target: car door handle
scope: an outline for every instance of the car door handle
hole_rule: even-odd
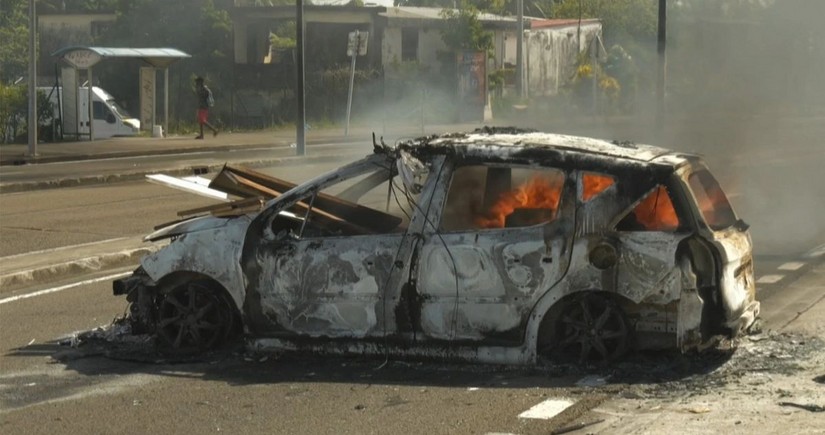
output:
[[[553,259],[552,257],[542,257],[541,262],[547,264],[552,263]]]
[[[394,262],[394,264],[396,268],[400,268],[399,269],[404,267],[404,263],[402,261],[398,260]]]

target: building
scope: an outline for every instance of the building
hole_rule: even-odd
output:
[[[406,7],[306,5],[304,16],[306,24],[305,49],[305,61],[309,71],[316,65],[347,64],[347,36],[351,31],[369,32],[369,49],[363,59],[359,59],[359,66],[376,68],[386,71],[393,65],[403,62],[415,62],[431,69],[439,68],[448,50],[441,37],[445,22],[441,8]],[[526,18],[524,42],[525,78],[530,95],[555,95],[571,76],[575,68],[577,54],[588,47],[591,41],[602,32],[600,20],[551,20]],[[258,65],[291,61],[292,56],[273,53],[270,35],[286,22],[294,21],[295,6],[270,6],[254,0],[236,0],[232,14],[236,65]],[[485,29],[493,33],[494,49],[487,67],[488,72],[495,69],[514,70],[516,62],[516,45],[517,21],[515,17],[483,13],[478,18]],[[514,84],[511,76],[508,84]]]

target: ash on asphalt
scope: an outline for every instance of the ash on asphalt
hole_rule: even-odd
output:
[[[677,352],[641,352],[608,366],[589,366],[544,362],[536,367],[526,367],[371,358],[313,355],[290,352],[278,353],[252,353],[245,349],[243,343],[230,344],[223,350],[195,356],[168,356],[157,351],[152,337],[124,334],[110,326],[76,334],[51,347],[51,357],[82,374],[97,375],[102,365],[113,371],[162,374],[172,365],[175,371],[185,370],[209,379],[222,380],[236,385],[304,381],[308,382],[375,383],[432,386],[494,388],[567,388],[572,393],[614,394],[627,398],[658,398],[678,394],[699,395],[736,381],[747,373],[790,374],[800,371],[804,362],[825,344],[822,338],[786,333],[765,333],[743,337],[736,342],[725,341],[701,353],[681,354]],[[825,381],[824,375],[815,380],[820,383]],[[18,350],[20,355],[27,354],[23,348]]]

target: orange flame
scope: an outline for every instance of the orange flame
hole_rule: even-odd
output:
[[[609,187],[614,184],[614,180],[611,176],[593,173],[585,173],[583,176],[583,189],[582,200],[586,202],[605,190]]]
[[[647,230],[652,231],[672,231],[678,228],[679,222],[674,206],[664,186],[659,186],[658,189],[652,192],[634,209],[637,221]]]
[[[563,180],[545,176],[535,175],[523,184],[508,192],[501,194],[496,203],[492,205],[486,215],[475,219],[477,225],[482,228],[504,228],[507,217],[517,209],[540,209],[549,210],[554,213],[558,206],[560,198]]]

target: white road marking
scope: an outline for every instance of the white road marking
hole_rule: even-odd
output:
[[[756,282],[760,284],[772,284],[777,282],[784,278],[784,275],[765,275],[761,277],[756,281]]]
[[[815,248],[809,252],[806,256],[810,258],[818,257],[824,255],[825,255],[825,244],[823,244],[816,248]]]
[[[805,266],[805,263],[799,262],[790,262],[781,265],[777,268],[780,270],[795,271]]]
[[[519,413],[519,418],[545,419],[550,419],[574,404],[575,402],[565,399],[548,399],[534,406],[528,410],[520,414]]]
[[[0,299],[0,305],[21,300],[44,295],[61,291],[76,287],[119,278],[133,274],[131,271],[101,277],[82,281],[48,289],[41,290],[36,292],[19,295],[2,299]]]
[[[60,247],[47,249],[43,250],[33,251],[7,256],[0,258],[0,261],[15,258],[33,255],[57,252],[68,250],[73,250],[80,247],[93,246],[91,245],[103,244],[112,242],[126,240],[130,237],[119,237],[121,238],[116,238],[99,241],[91,242],[68,246],[64,246]]]

